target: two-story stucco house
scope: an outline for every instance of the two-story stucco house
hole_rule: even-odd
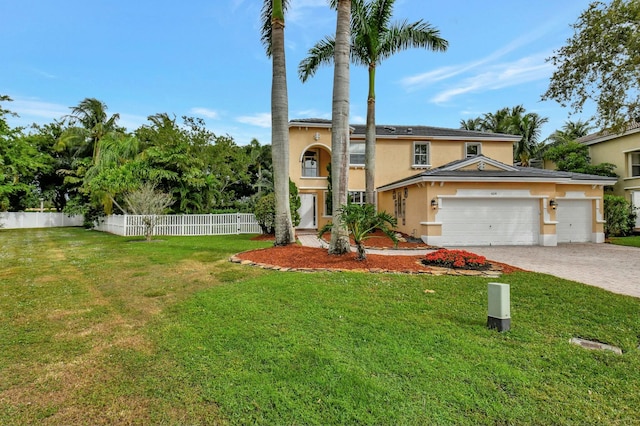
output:
[[[640,212],[640,123],[636,122],[629,126],[623,134],[612,134],[605,132],[593,133],[577,140],[588,146],[592,163],[597,164],[605,162],[616,165],[615,173],[620,177],[613,187],[613,191],[615,195],[623,196],[632,203],[638,213]],[[640,213],[636,221],[636,228],[640,228]]]
[[[603,187],[615,183],[614,178],[518,167],[512,166],[513,146],[518,136],[423,126],[380,126],[376,130],[376,164],[377,208],[394,214],[398,221],[398,230],[421,239],[428,244],[439,246],[500,245],[538,245],[553,246],[561,242],[603,242]],[[299,188],[302,204],[300,229],[316,229],[332,219],[327,207],[328,165],[331,161],[331,121],[317,119],[290,121],[290,176]],[[349,187],[352,202],[364,203],[364,155],[365,125],[351,125]]]

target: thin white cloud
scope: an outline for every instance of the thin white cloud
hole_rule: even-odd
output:
[[[31,68],[31,71],[36,74],[40,76],[44,77],[47,79],[57,79],[57,76],[53,74],[47,72],[43,70],[35,68]]]
[[[58,119],[65,115],[69,114],[70,110],[68,106],[35,100],[18,98],[13,98],[13,102],[7,103],[7,109],[15,112],[22,117],[35,117],[41,119],[45,119],[49,120]]]
[[[195,108],[191,108],[189,112],[196,115],[212,119],[219,119],[220,115],[218,111],[212,110],[207,108],[199,107],[193,107]]]
[[[296,111],[292,117],[290,118],[312,118],[327,119],[327,120],[331,119],[331,113],[321,112],[317,110],[312,109],[308,109],[306,110],[302,110]]]
[[[404,78],[400,80],[400,84],[408,91],[414,91],[427,86],[436,82],[446,80],[491,63],[518,49],[531,43],[543,37],[552,27],[557,25],[557,21],[550,21],[515,39],[506,45],[498,49],[486,56],[475,61],[456,66],[448,66]]]
[[[253,115],[247,116],[241,116],[236,118],[236,121],[242,123],[264,128],[271,128],[271,113],[258,113]]]
[[[455,87],[450,88],[439,93],[431,99],[431,102],[438,104],[449,101],[453,98],[468,93],[478,93],[505,88],[530,82],[549,78],[553,70],[553,66],[544,60],[547,55],[533,55],[516,61],[491,66],[485,71],[463,80]]]
[[[298,0],[290,3],[290,6],[285,17],[287,22],[307,27],[309,22],[313,22],[315,27],[322,26],[324,22],[327,18],[317,12],[318,7],[329,11],[329,5],[327,0]],[[333,17],[333,15],[329,13],[328,17]],[[319,18],[323,21],[318,21]]]

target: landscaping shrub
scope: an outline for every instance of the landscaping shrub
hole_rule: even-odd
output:
[[[630,202],[623,197],[609,194],[604,194],[604,220],[605,218],[604,231],[606,236],[626,236],[631,234],[635,226],[636,215]]]
[[[258,200],[254,209],[254,213],[257,221],[262,230],[263,233],[268,234],[273,234],[275,229],[275,195],[271,193],[264,196]]]
[[[462,250],[456,250],[440,249],[426,255],[423,261],[425,265],[463,269],[470,269],[479,270],[488,268],[490,266],[485,257]]]

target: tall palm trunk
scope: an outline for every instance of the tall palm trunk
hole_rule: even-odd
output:
[[[367,102],[366,132],[365,137],[365,197],[367,203],[376,206],[375,193],[375,160],[376,138],[375,99],[375,79],[376,65],[373,63],[369,65],[368,73],[369,79],[369,90]]]
[[[286,76],[285,47],[284,42],[284,15],[282,7],[282,0],[274,0],[273,4],[272,27],[272,62],[273,66],[272,79],[271,107],[272,119],[272,151],[274,175],[274,186],[276,201],[275,228],[275,245],[285,245],[295,242],[295,232],[292,225],[289,197],[289,148],[288,125],[288,98]]]
[[[347,204],[348,186],[348,172],[349,118],[349,94],[350,82],[349,77],[351,0],[337,0],[337,20],[334,59],[334,71],[332,113],[332,173],[333,205],[333,224],[330,245],[328,250],[330,254],[343,254],[350,251],[350,247],[347,229],[339,207]]]

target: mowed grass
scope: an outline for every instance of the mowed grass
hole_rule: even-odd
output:
[[[0,230],[0,424],[12,424],[588,424],[637,424],[640,404],[640,300],[542,274],[518,273],[494,281],[511,283],[512,331],[501,333],[486,329],[487,279],[471,277],[442,277],[347,273],[280,273],[228,263],[232,253],[270,245],[249,240],[249,236],[168,238],[149,243],[78,229],[67,228],[48,230]],[[569,344],[570,337],[581,337],[620,346],[624,354],[591,351]]]
[[[627,246],[636,247],[640,247],[640,236],[636,235],[635,236],[621,237],[609,237],[608,241],[612,244]]]

